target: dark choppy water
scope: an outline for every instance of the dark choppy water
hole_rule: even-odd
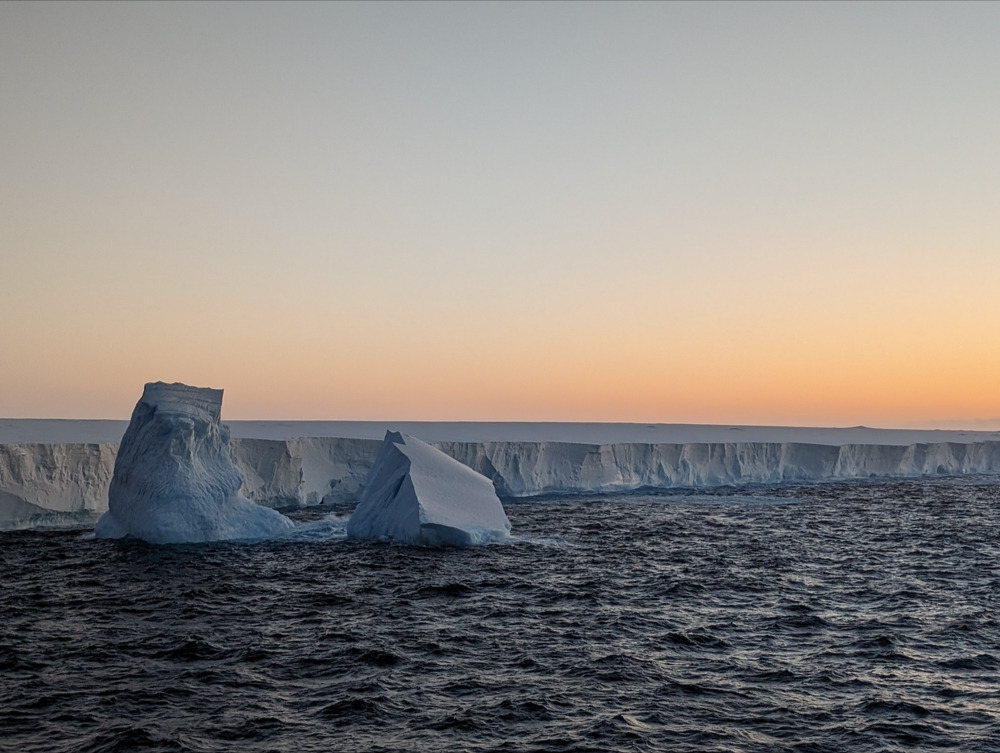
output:
[[[87,540],[80,531],[0,533],[0,749],[7,751],[510,751],[998,751],[1000,739],[1000,486],[986,480],[946,480],[731,490],[719,496],[642,496],[538,500],[507,504],[518,542],[477,549],[432,551],[340,540],[321,522],[299,540],[258,544],[157,548],[138,543]]]

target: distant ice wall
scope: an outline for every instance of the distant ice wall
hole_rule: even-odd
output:
[[[77,443],[55,444],[24,443],[20,444],[0,444],[0,529],[26,528],[69,521],[91,522],[107,509],[109,488],[118,444]]]
[[[382,444],[382,440],[334,438],[301,438],[285,440],[250,439],[230,439],[234,461],[244,475],[243,494],[252,501],[277,507],[289,507],[320,504],[326,501],[348,501],[356,498]]]
[[[771,483],[935,475],[1000,474],[1000,441],[919,443],[908,445],[845,444],[840,446],[797,442],[736,442],[579,444],[560,442],[437,442],[435,447],[491,479],[500,495],[523,497],[548,493],[579,492],[612,493],[644,488],[705,487],[751,483]],[[107,509],[107,497],[117,444],[9,444],[0,446],[0,528],[31,527],[46,522],[60,522],[67,516],[95,517]],[[245,477],[241,494],[263,505],[283,507],[355,501],[382,442],[378,439],[308,438],[283,440],[231,439],[234,462]]]
[[[629,443],[594,445],[536,442],[488,442],[484,443],[440,442],[439,449],[492,479],[501,496],[522,496],[566,492],[618,492],[645,488],[706,487],[752,483],[769,483],[954,474],[1000,473],[1000,442],[918,444],[907,446],[879,445],[836,445],[754,442],[671,444],[637,444]]]

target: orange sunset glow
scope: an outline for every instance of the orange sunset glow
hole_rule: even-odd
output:
[[[602,421],[904,427],[1000,428],[1000,214],[996,210],[1000,153],[995,6],[934,4],[528,4],[82,5],[13,3],[0,6],[0,94],[6,104],[0,151],[0,253],[0,417],[125,418],[146,381],[162,380],[225,388],[227,419]]]

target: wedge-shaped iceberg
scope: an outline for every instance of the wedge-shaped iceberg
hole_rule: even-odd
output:
[[[491,481],[437,449],[415,438],[389,431],[367,477],[355,511],[347,524],[347,534],[354,538],[392,539],[399,542],[423,546],[465,546],[498,541],[509,537],[510,524]]]
[[[239,495],[243,477],[231,459],[228,427],[219,423],[223,391],[158,382],[147,384],[127,427],[117,455],[108,494],[109,509],[96,524],[95,535],[99,538],[135,537],[157,544],[269,538],[293,529],[293,522],[276,511],[256,504]]]

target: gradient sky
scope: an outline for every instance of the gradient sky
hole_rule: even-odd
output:
[[[566,420],[996,428],[1000,418],[1000,3],[548,3],[153,3],[1,3],[0,19],[0,417],[128,417],[145,381],[163,380],[226,388],[224,418]]]

